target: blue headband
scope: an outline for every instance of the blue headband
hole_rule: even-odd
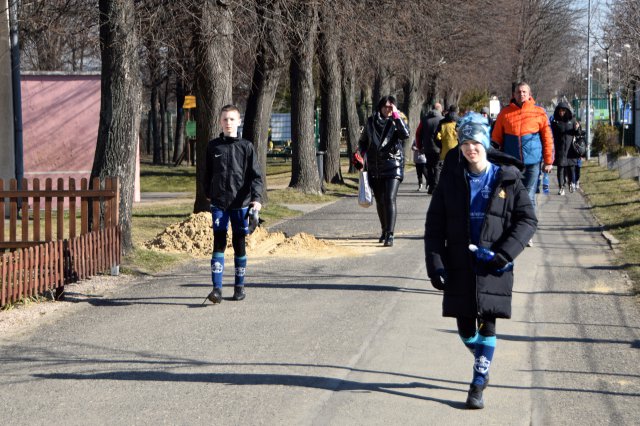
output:
[[[459,144],[461,144],[465,141],[470,140],[476,141],[482,144],[485,148],[485,150],[489,150],[490,146],[490,138],[488,120],[480,114],[474,112],[470,112],[461,119],[458,123],[458,127],[457,131]]]

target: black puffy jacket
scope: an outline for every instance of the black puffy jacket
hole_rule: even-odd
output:
[[[381,117],[379,113],[375,113],[373,116],[369,117],[359,139],[359,149],[361,153],[366,154],[366,165],[370,178],[396,178],[402,180],[404,176],[404,150],[403,145],[405,140],[409,139],[410,133],[408,127],[401,117],[396,119],[389,118],[385,119]]]
[[[575,166],[580,156],[573,148],[573,143],[574,137],[578,135],[579,131],[575,129],[576,121],[573,117],[569,104],[560,101],[554,112],[553,119],[551,123],[551,129],[553,134],[555,154],[554,165],[559,166]],[[560,116],[559,111],[562,107],[566,111],[563,117]]]
[[[443,117],[440,111],[433,109],[421,121],[422,125],[421,136],[421,142],[422,151],[427,154],[439,154],[441,150],[436,144],[435,141],[438,126]]]
[[[483,317],[510,318],[513,281],[513,271],[498,273],[488,270],[483,263],[478,262],[468,248],[470,241],[470,229],[469,210],[470,190],[465,173],[467,162],[457,146],[447,154],[441,175],[428,209],[425,227],[425,260],[429,277],[435,277],[437,269],[445,269],[447,276],[443,301],[443,316],[458,317]],[[481,230],[479,245],[500,253],[510,260],[516,259],[536,230],[537,222],[535,212],[521,179],[520,171],[512,165],[518,160],[490,149],[489,161],[500,166],[496,187],[487,206],[486,216]]]
[[[262,202],[263,185],[258,160],[251,142],[241,138],[221,136],[208,142],[205,160],[206,164],[203,185],[205,192],[213,205],[222,209],[247,207],[250,201]]]

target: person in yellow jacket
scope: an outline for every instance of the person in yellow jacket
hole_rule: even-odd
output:
[[[458,109],[456,105],[449,105],[448,112],[443,120],[441,120],[436,130],[436,144],[441,148],[440,155],[440,161],[443,162],[449,150],[457,146],[458,145],[457,124],[459,119],[458,114]]]

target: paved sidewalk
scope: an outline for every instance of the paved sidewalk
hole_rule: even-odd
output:
[[[636,424],[640,416],[640,313],[624,275],[612,266],[613,257],[580,194],[540,196],[540,227],[533,244],[518,260],[512,320],[497,321],[498,342],[484,411],[463,409],[473,360],[456,336],[454,320],[441,317],[441,293],[432,289],[425,276],[422,236],[429,197],[416,189],[415,173],[410,171],[400,189],[396,245],[392,248],[379,247],[375,208],[361,209],[354,198],[343,199],[276,226],[289,234],[303,231],[362,249],[362,256],[302,258],[249,258],[247,298],[243,303],[230,301],[232,276],[227,279],[222,305],[200,304],[210,288],[209,261],[196,260],[182,270],[128,286],[107,297],[93,297],[65,317],[9,342],[0,342],[4,370],[0,378],[0,408],[10,424],[329,424],[334,425],[357,424],[498,424],[503,425],[592,424]]]

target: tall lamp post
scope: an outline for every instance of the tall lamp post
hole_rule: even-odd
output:
[[[591,109],[591,61],[590,38],[591,0],[588,0],[588,14],[587,37],[587,93],[586,118],[586,122],[587,152],[587,160],[590,160],[591,156],[592,141],[591,128],[591,119],[590,115]]]

